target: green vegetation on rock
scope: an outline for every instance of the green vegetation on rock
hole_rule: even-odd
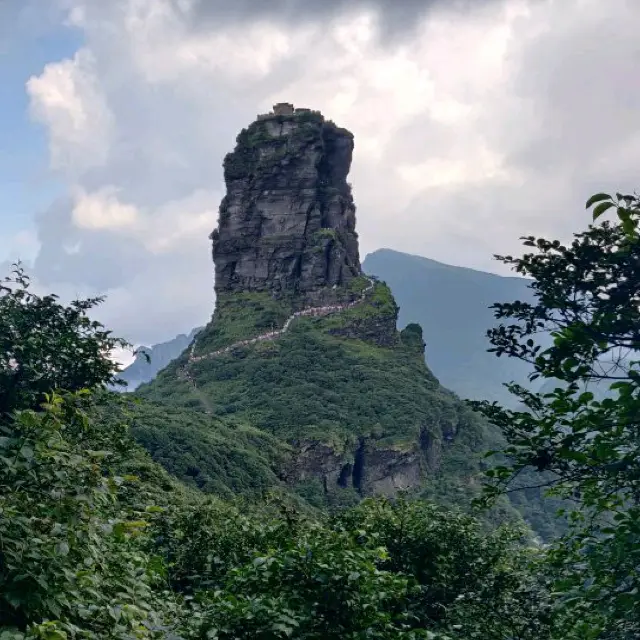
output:
[[[248,495],[254,482],[284,478],[289,489],[309,497],[314,506],[328,506],[353,501],[353,496],[409,489],[445,504],[455,504],[467,509],[480,488],[484,451],[501,446],[502,440],[497,430],[468,408],[455,395],[442,388],[424,364],[420,326],[412,325],[400,333],[395,330],[397,307],[387,285],[377,282],[361,304],[325,317],[300,317],[291,324],[290,330],[276,340],[241,346],[212,358],[188,364],[186,354],[163,371],[151,384],[142,386],[137,394],[145,400],[193,410],[202,409],[202,396],[206,396],[206,408],[218,418],[253,427],[257,435],[273,438],[268,447],[258,444],[258,453],[247,453],[247,460],[260,460],[256,480],[244,477],[251,467],[234,466],[234,473],[239,474],[234,486]],[[264,294],[235,294],[220,300],[213,322],[197,337],[195,353],[201,355],[271,330],[271,320],[280,329],[291,307]],[[203,478],[215,478],[221,454],[212,455],[210,464],[197,431],[182,436],[183,448],[172,448],[173,461],[163,454],[153,456],[174,472],[193,466],[191,473]],[[520,498],[518,507],[525,518],[534,513],[531,523],[545,536],[554,534],[553,513],[539,508],[539,496],[533,496],[535,507]],[[490,516],[500,521],[520,517],[506,501]],[[363,291],[370,283],[364,276],[350,284],[351,292]],[[187,365],[198,389],[177,375]],[[264,452],[277,450],[276,441],[287,454],[279,459]],[[311,445],[312,461],[300,452]],[[207,487],[220,495],[227,495],[210,482]],[[191,481],[182,470],[178,477]],[[138,433],[145,429],[142,418]]]
[[[531,301],[530,280],[520,277],[508,277],[443,263],[423,257],[386,249],[379,249],[366,256],[362,266],[366,273],[375,274],[388,283],[399,306],[399,327],[415,322],[422,327],[426,344],[426,363],[443,386],[454,391],[461,397],[477,400],[496,400],[502,403],[514,402],[514,397],[504,388],[504,383],[512,380],[524,385],[531,370],[527,364],[510,358],[497,359],[487,351],[488,343],[486,333],[496,322],[490,307],[494,303],[515,300]]]
[[[285,299],[276,299],[268,293],[256,292],[235,294],[223,294],[217,297],[216,304],[215,321],[210,323],[197,337],[197,346],[196,355],[213,351],[282,326],[292,311],[292,302]]]

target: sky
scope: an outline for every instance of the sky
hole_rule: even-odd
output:
[[[584,204],[590,194],[607,190],[631,192],[637,189],[640,160],[640,38],[640,1],[631,0],[271,0],[0,0],[0,265],[5,272],[13,259],[23,259],[38,289],[57,292],[63,297],[107,295],[97,317],[118,334],[139,345],[161,342],[209,321],[214,303],[210,239],[224,191],[221,163],[240,129],[281,100],[316,109],[356,135],[352,172],[361,256],[384,246],[452,264],[505,273],[493,254],[521,254],[520,235],[566,239],[589,223]]]

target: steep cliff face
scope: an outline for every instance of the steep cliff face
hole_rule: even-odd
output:
[[[353,136],[314,112],[295,113],[292,109],[260,118],[238,136],[237,148],[224,159],[227,193],[221,205],[218,228],[212,233],[217,299],[213,318],[181,356],[138,392],[140,396],[226,422],[224,433],[243,435],[263,482],[275,484],[319,507],[381,493],[392,496],[410,488],[446,503],[467,504],[473,495],[486,449],[498,448],[501,434],[441,385],[425,365],[423,332],[416,323],[397,331],[398,307],[387,284],[361,273],[352,194],[346,181],[353,148]],[[155,456],[201,479],[202,486],[214,486],[203,479],[220,473],[219,468],[249,469],[248,464],[237,464],[237,448],[211,448],[206,430],[199,430],[189,443],[176,443],[153,436]],[[266,442],[280,442],[282,455],[263,455]],[[231,478],[225,485],[256,487],[249,478]],[[219,460],[209,465],[202,451],[215,451]]]
[[[220,206],[218,226],[211,235],[215,268],[215,288],[218,295],[237,292],[268,292],[274,294],[298,294],[313,299],[314,293],[335,286],[345,286],[360,273],[357,235],[355,231],[355,209],[350,186],[346,180],[350,168],[354,144],[352,133],[325,120],[321,114],[307,111],[302,113],[263,116],[238,135],[236,149],[225,157],[224,172],[227,192]]]

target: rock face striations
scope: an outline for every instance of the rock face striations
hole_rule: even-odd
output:
[[[354,143],[352,134],[327,120],[318,112],[283,104],[274,106],[274,112],[261,116],[238,135],[236,149],[224,159],[224,174],[227,192],[220,205],[218,226],[212,234],[216,294],[243,292],[267,292],[277,295],[295,294],[311,300],[323,289],[345,286],[360,273],[357,235],[355,229],[355,209],[350,186],[346,180],[350,168]]]

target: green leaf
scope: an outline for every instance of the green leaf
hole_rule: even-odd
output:
[[[588,209],[594,204],[601,201],[606,200],[611,200],[611,195],[604,193],[599,193],[592,196],[587,200],[586,205],[586,209]]]
[[[34,456],[34,452],[32,447],[28,446],[24,446],[20,451],[20,453],[23,458],[28,461],[32,460]]]
[[[627,218],[622,221],[622,228],[625,234],[629,237],[633,236],[636,230],[637,222],[630,218]]]
[[[594,208],[593,213],[593,220],[596,220],[607,211],[611,207],[615,206],[613,202],[602,202]]]
[[[67,556],[70,550],[69,544],[65,541],[61,541],[63,542],[58,543],[55,548],[57,554],[61,556]]]

